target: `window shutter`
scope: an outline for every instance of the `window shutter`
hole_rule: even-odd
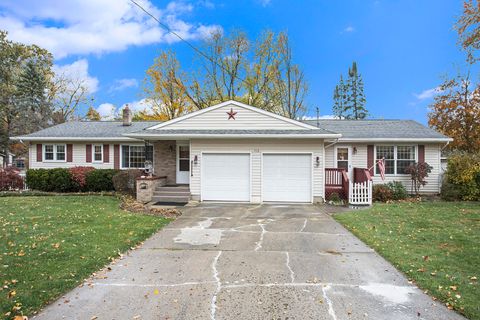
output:
[[[375,171],[374,162],[374,145],[367,145],[367,168],[372,168],[368,171],[370,171],[370,175],[373,176]]]
[[[424,163],[425,161],[425,146],[423,145],[418,145],[418,162],[420,163]]]
[[[73,162],[73,145],[71,144],[67,144],[66,149],[67,147],[67,151],[66,160],[68,162]]]
[[[36,153],[37,153],[36,157],[36,161],[38,162],[42,162],[43,151],[42,148],[42,144],[37,144],[36,147]]]
[[[114,169],[120,169],[120,146],[117,144],[115,144],[114,147]]]
[[[109,163],[109,144],[104,144],[103,147],[103,162],[105,163]]]
[[[91,144],[87,144],[86,147],[86,161],[87,163],[91,163],[92,161],[92,146]]]

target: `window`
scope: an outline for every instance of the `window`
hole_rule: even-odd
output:
[[[44,157],[45,161],[65,161],[66,157],[66,146],[63,144],[59,145],[51,144],[46,144],[48,145],[44,145]]]
[[[145,168],[146,155],[153,155],[153,146],[126,145],[122,145],[122,168]]]
[[[416,154],[415,153],[415,147],[413,146],[397,146],[397,174],[406,174],[405,169],[410,165],[415,163]]]
[[[342,168],[348,171],[349,157],[349,148],[343,147],[338,147],[337,150],[337,168]]]
[[[103,160],[103,146],[101,145],[94,145],[93,148],[94,152],[93,161],[96,162],[102,162]]]
[[[385,159],[385,174],[391,174],[389,175],[400,174],[406,174],[405,169],[410,165],[416,162],[416,146],[376,146],[375,159],[375,163],[379,160],[383,158]],[[377,164],[376,167],[376,174],[379,174],[379,169]]]

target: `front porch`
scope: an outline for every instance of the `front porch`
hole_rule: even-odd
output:
[[[351,168],[352,172],[350,173],[344,168],[325,168],[325,200],[330,200],[333,194],[337,194],[339,198],[351,204],[371,204],[372,188],[372,177],[368,168]]]

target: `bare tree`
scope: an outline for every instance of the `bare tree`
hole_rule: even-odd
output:
[[[75,78],[70,77],[63,74],[56,74],[49,93],[49,96],[52,101],[54,109],[52,117],[55,124],[63,123],[76,118],[76,112],[79,106],[86,105],[91,98],[89,95],[89,89],[85,79]]]

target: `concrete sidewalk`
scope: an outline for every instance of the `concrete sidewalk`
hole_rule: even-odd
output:
[[[401,274],[382,258],[332,219],[326,212],[330,207],[307,205],[249,205],[203,204],[197,207],[186,208],[182,216],[149,239],[138,249],[131,252],[84,284],[49,306],[33,319],[334,319],[465,319],[433,300],[406,280]]]

